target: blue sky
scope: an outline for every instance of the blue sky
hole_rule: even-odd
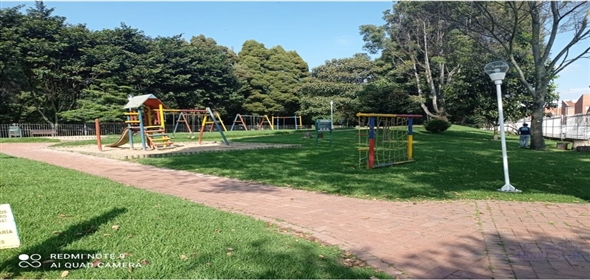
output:
[[[69,23],[84,23],[92,30],[109,29],[117,27],[123,22],[132,27],[144,31],[146,35],[154,37],[182,34],[188,39],[201,34],[214,39],[220,44],[232,48],[238,53],[245,40],[253,39],[264,44],[268,48],[281,44],[286,50],[295,50],[312,68],[322,64],[328,59],[349,57],[356,53],[362,52],[363,41],[359,33],[359,26],[365,24],[383,24],[382,15],[383,11],[392,7],[392,1],[358,2],[272,2],[268,1],[260,2],[138,2],[123,2],[45,1],[45,5],[56,8],[55,14],[66,17]],[[560,77],[557,81],[561,98],[567,100],[572,99],[576,100],[583,93],[590,93],[590,59],[585,59],[571,65],[560,73]],[[33,1],[10,1],[0,0],[0,8],[12,7],[21,4],[34,5]],[[590,40],[574,49],[579,51],[590,44]],[[569,34],[565,34],[561,37],[566,38]],[[560,39],[558,43],[563,44]]]

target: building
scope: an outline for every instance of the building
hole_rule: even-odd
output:
[[[561,104],[561,115],[565,115],[566,116],[575,114],[575,103],[572,101],[562,101]]]
[[[576,103],[575,102],[575,107],[574,114],[585,114],[589,112],[590,108],[590,94],[582,94]]]
[[[558,111],[562,108],[545,108],[545,116],[555,116],[560,115],[560,111]]]

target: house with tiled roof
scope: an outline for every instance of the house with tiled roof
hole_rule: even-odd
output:
[[[582,94],[578,100],[575,104],[574,114],[585,114],[589,112],[590,110],[590,94]]]
[[[555,116],[559,115],[559,112],[560,108],[545,108],[545,113],[544,111],[545,116]]]
[[[565,101],[565,100],[561,102],[561,115],[565,115],[566,116],[575,114],[575,103],[572,101]]]

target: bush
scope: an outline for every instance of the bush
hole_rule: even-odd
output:
[[[447,129],[451,127],[451,123],[447,121],[438,119],[434,119],[427,122],[425,122],[424,126],[426,130],[432,133],[441,133],[447,130]]]

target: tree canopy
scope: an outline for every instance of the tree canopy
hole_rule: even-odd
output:
[[[559,72],[576,60],[588,56],[589,48],[579,54],[571,54],[571,47],[590,37],[588,25],[588,4],[584,2],[396,2],[390,10],[384,11],[382,25],[363,25],[358,28],[368,53],[359,53],[350,57],[330,59],[312,69],[295,50],[286,50],[280,45],[269,47],[253,39],[245,41],[238,53],[203,34],[185,40],[182,35],[166,37],[150,37],[142,31],[122,23],[117,28],[91,31],[83,24],[72,24],[39,1],[23,12],[24,5],[0,9],[0,122],[45,122],[54,125],[66,122],[89,122],[96,118],[114,122],[123,120],[123,107],[129,95],[154,94],[170,107],[189,109],[211,107],[230,120],[236,114],[264,114],[278,116],[302,115],[307,122],[330,115],[330,101],[334,102],[336,121],[354,125],[358,111],[388,113],[416,113],[467,125],[496,125],[498,116],[493,84],[482,70],[486,62],[501,59],[511,62],[511,70],[504,81],[505,118],[514,120],[533,115],[533,147],[542,148],[544,144],[538,140],[537,130],[545,107],[553,106],[558,98],[553,81]],[[570,30],[575,35],[562,50],[555,50],[555,37],[563,30]],[[378,55],[373,60],[369,54]]]

